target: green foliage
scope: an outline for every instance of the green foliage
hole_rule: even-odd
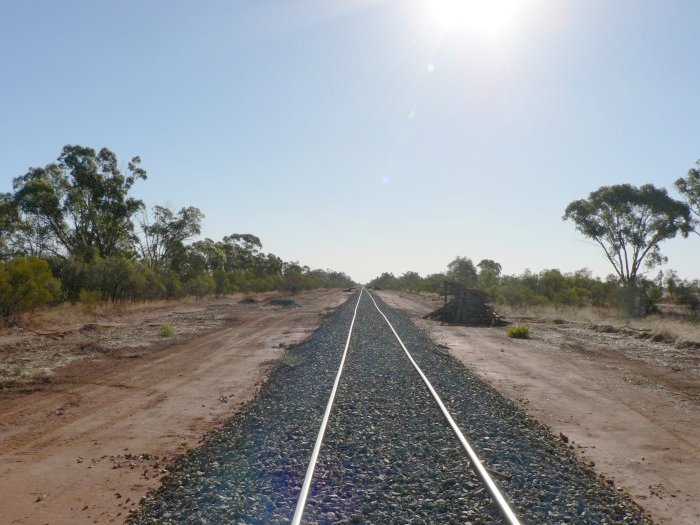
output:
[[[529,325],[515,325],[507,327],[507,335],[509,338],[524,339],[530,339],[530,334]]]
[[[477,287],[486,292],[494,302],[516,306],[549,304],[573,306],[622,306],[623,298],[619,292],[621,285],[613,275],[605,281],[593,277],[589,270],[583,269],[573,273],[563,273],[557,269],[545,270],[535,275],[527,269],[522,275],[500,275],[500,264],[488,259],[480,262],[478,266]],[[426,291],[440,293],[443,289],[443,282],[448,279],[448,275],[440,273],[421,278],[414,272],[409,272],[398,278],[389,273],[385,273],[371,281],[368,285],[385,289]],[[644,291],[647,302],[642,302],[642,296],[638,297],[636,304],[651,306],[659,296],[656,285],[641,278],[639,288]]]
[[[286,353],[277,360],[278,366],[282,368],[294,368],[298,366],[302,363],[302,359],[298,356],[293,354]]]
[[[458,282],[468,287],[475,287],[477,283],[477,270],[470,258],[457,256],[453,261],[448,264],[447,276],[450,280]]]
[[[693,222],[693,231],[700,236],[700,159],[696,163],[697,168],[693,168],[689,170],[686,178],[680,178],[675,181],[675,186],[685,199],[687,204],[696,217]]]
[[[12,194],[8,193],[0,193],[0,259],[7,258],[11,249],[9,239],[17,228],[17,212],[16,207],[13,201]]]
[[[477,278],[477,287],[487,293],[487,296],[494,297],[497,292],[497,288],[500,282],[500,277],[502,268],[500,264],[490,259],[482,259],[477,265],[479,270]]]
[[[89,312],[93,312],[95,310],[102,300],[102,292],[98,290],[93,291],[81,289],[78,296],[79,300],[85,311]]]
[[[700,309],[700,280],[697,279],[693,281],[685,280],[679,278],[675,271],[671,270],[666,274],[665,281],[666,288],[668,292],[668,298],[675,304],[687,306],[691,312],[698,312]]]
[[[313,288],[347,288],[355,285],[354,281],[349,276],[342,272],[337,271],[316,269],[318,270],[311,270],[308,275]]]
[[[46,261],[33,257],[21,257],[16,259],[0,264],[0,317],[9,317],[21,312],[30,311],[54,301],[60,292],[60,282],[52,276],[49,265]]]
[[[175,331],[174,327],[170,324],[165,324],[160,327],[159,331],[159,335],[163,337],[171,337],[175,335]]]
[[[89,277],[94,290],[100,290],[105,297],[111,300],[113,304],[128,298],[135,298],[140,296],[145,286],[145,277],[136,263],[121,256],[111,256],[109,257],[96,259],[89,269],[90,273]]]
[[[184,284],[184,288],[186,295],[191,295],[200,298],[215,293],[216,289],[216,283],[213,277],[205,272],[192,278]]]
[[[225,270],[217,270],[213,272],[212,276],[215,282],[215,292],[217,296],[223,295],[231,292],[235,290],[229,278],[229,276]]]
[[[368,286],[372,288],[383,289],[403,289],[403,286],[399,286],[397,283],[397,279],[392,273],[388,272],[384,272],[379,276],[369,282]]]
[[[144,206],[141,201],[128,196],[131,188],[137,179],[146,179],[146,173],[139,165],[141,160],[135,156],[128,165],[129,175],[125,176],[120,172],[116,155],[106,148],[96,151],[89,147],[66,145],[57,161],[42,168],[30,168],[25,175],[15,178],[13,182],[14,192],[12,202],[18,211],[19,217],[17,221],[26,227],[25,244],[30,243],[32,237],[41,236],[45,252],[40,255],[73,255],[89,260],[96,254],[103,258],[130,251],[133,243],[133,229],[132,216]],[[22,227],[15,230],[21,234]]]
[[[444,273],[434,273],[430,274],[424,278],[423,283],[421,287],[421,291],[436,293],[440,293],[443,288],[443,284],[447,277]]]
[[[164,296],[169,299],[175,298],[181,296],[183,293],[183,287],[182,282],[178,274],[173,271],[166,271],[158,274],[160,283],[164,291]]]
[[[369,282],[368,286],[374,288],[390,290],[403,290],[415,292],[427,292],[440,293],[443,288],[443,284],[447,277],[444,273],[438,273],[429,275],[423,279],[417,272],[410,271],[397,278],[391,273],[386,272]]]
[[[72,301],[78,300],[82,302],[81,291],[98,293],[103,299],[116,303],[126,300],[135,301],[146,299],[169,298],[182,296],[182,286],[179,278],[174,272],[155,270],[144,263],[121,256],[114,256],[103,258],[97,256],[89,263],[79,258],[73,257],[56,263],[54,270],[61,280],[64,288],[64,297]]]
[[[642,280],[641,282],[628,283],[619,287],[615,292],[615,296],[614,305],[626,315],[633,317],[640,317],[657,311],[653,298],[662,296],[657,290],[649,281]]]
[[[520,275],[500,275],[500,265],[490,260],[485,264],[478,264],[480,271],[477,278],[477,286],[488,294],[493,302],[514,306],[558,305],[576,307],[589,306],[618,308],[627,315],[636,316],[657,312],[656,304],[665,298],[664,289],[668,289],[668,297],[674,302],[688,306],[691,311],[697,311],[700,306],[700,281],[682,281],[672,271],[667,275],[665,288],[659,277],[654,281],[638,277],[635,283],[622,283],[612,274],[605,280],[593,277],[589,269],[582,269],[572,273],[564,273],[556,269],[544,270],[536,274],[528,270]],[[433,274],[423,278],[412,272],[406,272],[410,279],[385,273],[371,281],[368,285],[388,290],[427,291],[442,293],[442,284],[448,277],[444,274]]]
[[[185,256],[186,250],[185,241],[201,233],[201,222],[205,215],[196,207],[183,207],[176,213],[166,207],[156,205],[153,209],[153,219],[151,224],[146,214],[142,218],[140,223],[142,235],[138,240],[142,260],[152,268],[177,268]]]
[[[602,187],[590,193],[588,199],[576,200],[567,206],[563,219],[573,221],[580,232],[595,241],[603,250],[606,257],[623,283],[634,283],[643,262],[650,268],[667,261],[661,253],[659,245],[662,241],[675,237],[679,232],[686,237],[691,229],[690,209],[686,204],[669,197],[665,189],[648,184],[638,188],[629,184]]]

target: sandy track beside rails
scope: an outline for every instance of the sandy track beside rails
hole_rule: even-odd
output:
[[[350,294],[335,290],[306,292],[293,297],[302,308],[273,308],[264,303],[240,304],[234,299],[220,307],[228,317],[223,325],[164,344],[152,344],[138,349],[137,357],[114,352],[95,359],[76,360],[54,372],[52,382],[31,393],[0,400],[0,506],[2,523],[43,524],[121,523],[148,489],[158,485],[168,462],[173,456],[195,445],[208,432],[234,415],[240,407],[254,396],[271,368],[270,360],[280,357],[285,346],[303,341],[318,327],[323,316],[347,300]],[[186,305],[179,309],[200,317],[207,308]],[[151,324],[159,320],[158,313],[151,313],[148,320]],[[176,306],[162,311],[163,318],[171,315]]]
[[[531,416],[549,426],[555,435],[566,435],[579,456],[622,490],[627,490],[638,504],[644,507],[658,523],[690,525],[700,522],[700,377],[693,366],[655,366],[653,362],[632,358],[623,349],[630,345],[658,345],[661,352],[665,343],[642,342],[621,334],[600,334],[582,325],[559,325],[529,320],[532,336],[530,340],[507,339],[504,328],[478,328],[444,325],[421,318],[439,304],[417,295],[383,291],[378,293],[388,305],[406,311],[421,330],[425,331],[437,343],[449,347],[449,351],[506,396],[519,402]]]

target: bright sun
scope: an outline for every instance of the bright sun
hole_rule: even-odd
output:
[[[498,33],[504,28],[513,16],[522,0],[430,0],[431,14],[438,23],[445,28],[464,28],[481,31],[488,33]]]

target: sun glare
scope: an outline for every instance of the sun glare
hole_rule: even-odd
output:
[[[458,28],[465,28],[471,30],[476,30],[487,33],[497,33],[503,30],[515,13],[522,0],[429,0],[432,17],[445,29]]]

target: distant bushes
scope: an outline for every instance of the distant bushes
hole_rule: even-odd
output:
[[[668,292],[668,296],[671,301],[676,304],[688,307],[691,312],[700,313],[700,280],[689,281],[689,280],[680,279],[674,271],[669,271],[664,278],[664,283]]]
[[[52,261],[54,270],[62,285],[58,299],[85,302],[87,298],[86,293],[90,293],[90,301],[94,301],[97,293],[102,300],[117,303],[125,301],[135,302],[143,300],[176,298],[186,296],[203,297],[211,295],[221,295],[239,292],[262,292],[276,290],[284,290],[292,293],[317,288],[346,287],[354,284],[349,277],[339,272],[313,270],[293,264],[290,270],[281,265],[279,269],[268,271],[257,269],[236,269],[228,271],[222,269],[180,273],[173,270],[153,268],[141,261],[120,256],[101,257],[95,256],[89,263],[79,258]]]
[[[131,260],[123,256],[116,255],[103,258],[95,255],[89,263],[75,256],[65,260],[57,259],[53,261],[54,271],[62,283],[62,299],[84,303],[89,297],[89,301],[94,301],[97,296],[102,300],[116,303],[126,300],[134,301],[167,297],[169,289],[178,294],[183,287],[177,278],[173,283],[173,276],[163,272],[157,272],[139,261]]]
[[[409,271],[401,276],[397,277],[392,273],[386,272],[382,274],[368,283],[369,287],[388,290],[401,290],[417,292],[429,292],[440,293],[443,288],[443,282],[449,279],[445,273],[437,273],[422,277],[416,272]]]
[[[262,269],[206,270],[182,273],[169,269],[152,268],[145,262],[119,255],[104,257],[94,255],[89,262],[79,257],[45,259],[34,257],[19,257],[0,263],[0,318],[6,318],[50,304],[65,301],[78,302],[88,311],[94,311],[101,302],[109,302],[113,304],[158,299],[170,299],[188,296],[201,297],[241,292],[261,292],[281,290],[293,293],[316,288],[348,287],[354,284],[350,278],[343,273],[321,270],[311,270],[293,263],[281,263],[278,268],[267,270]]]
[[[450,271],[422,277],[415,272],[408,272],[398,277],[386,272],[369,282],[368,286],[391,290],[442,293],[443,282],[447,280],[457,280],[468,286],[475,286],[485,292],[494,303],[515,306],[549,305],[579,307],[586,306],[611,307],[620,309],[630,316],[644,315],[657,311],[657,303],[667,301],[688,307],[690,312],[697,312],[700,308],[700,281],[680,280],[672,270],[665,275],[660,273],[653,281],[639,276],[635,283],[623,286],[616,277],[610,276],[604,280],[593,276],[587,268],[571,273],[563,273],[557,269],[547,269],[535,274],[527,270],[519,275],[501,275],[499,264],[491,260],[483,260],[474,266],[467,258],[457,258],[464,267],[479,268],[475,281],[472,275],[468,279]]]
[[[565,274],[556,269],[549,269],[537,274],[527,271],[518,276],[502,276],[494,286],[486,291],[498,303],[517,306],[555,304],[571,306],[613,306],[616,302],[619,285],[616,280],[603,281],[593,277],[587,269]]]

